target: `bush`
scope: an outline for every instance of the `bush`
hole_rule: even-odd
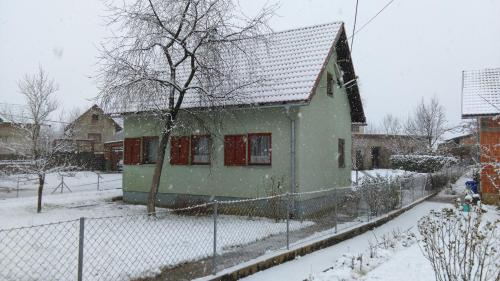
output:
[[[438,171],[442,169],[443,167],[456,164],[460,162],[454,157],[443,156],[425,155],[392,155],[390,158],[391,165],[393,169],[399,169],[409,171],[419,172],[424,173],[430,173]]]
[[[360,198],[365,198],[366,201],[371,211],[371,215],[375,215],[376,216],[389,211],[396,209],[399,205],[399,181],[394,179],[378,175],[375,177],[365,177],[363,184],[356,187],[356,192]]]
[[[465,280],[470,281],[480,281],[499,280],[500,276],[499,262],[500,260],[500,240],[498,236],[498,227],[500,220],[492,222],[482,222],[483,209],[475,208],[471,213],[464,213],[457,209],[446,208],[440,211],[436,211],[432,210],[430,214],[419,220],[418,227],[420,233],[422,237],[420,244],[423,254],[430,262],[434,271],[436,280],[445,281]]]

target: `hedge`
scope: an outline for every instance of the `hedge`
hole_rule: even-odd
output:
[[[438,171],[442,169],[443,167],[459,163],[458,159],[454,157],[445,156],[423,155],[392,155],[390,158],[391,165],[393,169],[398,169],[423,173],[430,173]]]

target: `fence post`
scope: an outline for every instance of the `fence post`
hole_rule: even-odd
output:
[[[412,204],[415,200],[415,185],[413,180],[412,183]]]
[[[97,191],[101,190],[100,189],[100,174],[99,173],[95,173],[97,174]]]
[[[289,226],[290,224],[290,201],[291,197],[290,193],[287,192],[286,199],[286,244],[287,250],[289,250],[290,240]]]
[[[338,204],[338,197],[337,190],[335,187],[334,192],[334,213],[335,233],[337,233],[338,229],[337,227],[338,223],[338,216],[337,212]]]
[[[19,183],[20,179],[19,178],[19,174],[17,177],[16,193],[16,197],[19,197]]]
[[[217,226],[218,206],[218,201],[216,200],[214,200],[213,205],[213,230],[213,258],[212,263],[213,261],[213,274],[215,275],[217,271],[217,262],[216,258],[217,252]]]
[[[402,180],[399,180],[399,192],[400,208],[404,207],[403,206],[403,200],[402,185]]]
[[[84,229],[85,221],[84,217],[81,217],[79,221],[79,243],[78,262],[78,281],[82,281],[83,279],[83,261],[84,241]]]
[[[367,221],[370,222],[371,211],[371,207],[369,202],[370,201],[366,199],[366,196],[364,196],[366,205],[367,205]]]

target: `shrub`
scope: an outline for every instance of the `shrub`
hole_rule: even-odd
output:
[[[399,169],[408,171],[412,171],[424,173],[430,173],[438,171],[442,169],[443,167],[455,164],[458,164],[459,160],[454,157],[443,156],[425,155],[392,155],[390,158],[391,165],[393,169]]]
[[[390,211],[396,209],[399,205],[399,182],[396,180],[378,175],[374,177],[365,177],[362,184],[356,187],[356,191],[359,197],[365,199],[371,211],[371,214],[376,216],[385,212]]]
[[[436,211],[432,210],[430,214],[419,220],[418,224],[418,228],[422,238],[420,242],[421,249],[424,255],[430,262],[434,271],[436,280],[443,281],[465,280],[470,281],[479,281],[500,280],[500,241],[497,230],[500,220],[496,219],[494,222],[482,222],[482,209],[476,207],[471,213],[464,213],[459,210],[447,208],[440,211]]]

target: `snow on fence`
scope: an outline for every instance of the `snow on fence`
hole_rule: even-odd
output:
[[[288,194],[245,200],[211,202],[186,208],[158,212],[155,216],[137,215],[82,219],[29,227],[0,230],[0,280],[156,280],[154,276],[168,276],[168,280],[190,279],[210,274],[273,251],[285,249],[371,220],[376,217],[411,203],[436,191],[436,186],[432,184],[432,176],[417,175],[384,182],[373,182],[352,188],[335,188],[312,192]],[[441,173],[449,179],[458,177],[461,170]]]

